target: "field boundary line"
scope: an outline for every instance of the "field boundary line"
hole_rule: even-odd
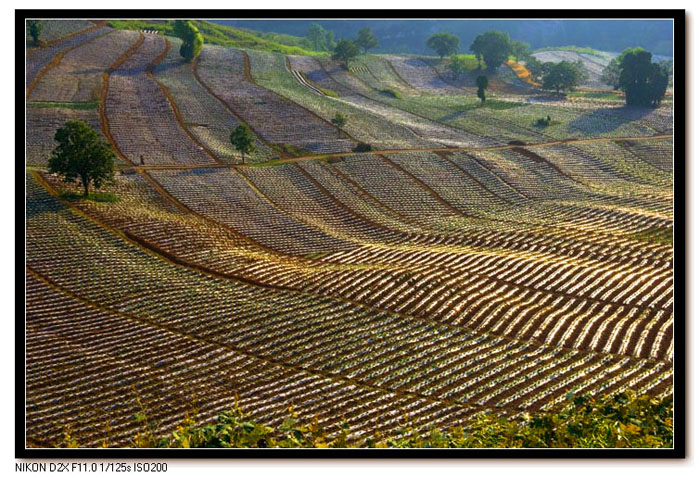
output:
[[[29,98],[36,86],[46,73],[60,64],[65,55],[73,50],[88,44],[111,33],[114,30],[111,30],[96,36],[78,44],[61,51],[55,55],[53,59],[38,72],[32,81],[27,87],[26,94],[26,99],[29,100]]]
[[[93,23],[94,25],[85,28],[68,34],[64,36],[54,39],[44,43],[40,46],[34,47],[28,50],[26,56],[26,58],[40,50],[64,41],[69,39],[80,34],[88,33],[102,27],[107,26],[107,20],[101,20]]]
[[[351,209],[345,204],[337,198],[324,186],[302,167],[298,164],[292,164],[298,170],[319,190],[337,206],[349,214],[358,219],[373,226],[405,238],[411,234],[387,226],[377,222],[368,217],[359,214]]]
[[[272,150],[277,152],[282,158],[282,154],[277,151],[276,147],[271,143],[247,122],[243,119],[241,115],[235,111],[231,105],[230,105],[214,92],[201,78],[198,72],[200,58],[199,56],[193,60],[191,67],[193,75],[198,84],[199,84],[228,111],[234,116],[239,123],[247,126],[260,142]],[[226,165],[233,165],[233,163],[230,164],[226,163]]]
[[[205,145],[199,141],[187,127],[183,119],[180,111],[175,100],[171,95],[166,86],[153,75],[153,71],[157,65],[161,63],[169,51],[171,46],[169,40],[165,37],[165,47],[162,53],[150,63],[145,72],[147,77],[157,84],[168,102],[174,114],[176,121],[180,127],[190,139],[194,143],[199,147],[217,163],[222,163],[213,151],[212,151]]]
[[[390,59],[382,57],[382,59],[386,62],[393,73],[399,80],[401,82],[406,86],[420,95],[424,94],[417,88],[411,84],[404,78],[399,74],[390,60]]]
[[[299,257],[292,255],[288,255],[261,244],[249,237],[241,233],[227,225],[214,219],[205,216],[191,208],[177,199],[171,194],[154,178],[144,170],[138,170],[139,174],[153,186],[156,191],[164,198],[182,211],[192,215],[202,220],[216,225],[229,232],[236,237],[270,254],[292,260]]]
[[[441,157],[451,164],[455,168],[468,177],[480,187],[483,191],[499,200],[503,201],[508,204],[513,205],[513,202],[505,198],[490,190],[470,173],[465,169],[459,166],[450,156],[451,154],[444,152],[440,151],[434,153]]]
[[[458,209],[442,197],[433,189],[413,174],[394,162],[385,155],[383,154],[376,154],[380,159],[388,165],[398,171],[405,174],[417,185],[430,195],[437,201],[455,214],[468,218],[475,219],[475,218],[480,219],[479,217],[466,213]]]
[[[99,111],[101,127],[103,133],[114,150],[122,160],[133,165],[134,163],[123,154],[116,141],[111,134],[109,126],[109,122],[106,111],[106,104],[110,75],[122,65],[131,56],[140,48],[145,38],[143,33],[139,31],[139,37],[135,43],[125,52],[119,57],[115,61],[106,71],[102,73],[102,85],[100,99]]]
[[[244,62],[245,78],[251,83],[273,94],[290,102],[296,106],[304,110],[337,131],[348,139],[359,143],[362,142],[352,136],[344,130],[338,127],[328,120],[318,114],[286,96],[278,93],[267,87],[256,82],[253,78],[251,72],[250,61],[248,53],[241,49],[237,49],[243,54]]]

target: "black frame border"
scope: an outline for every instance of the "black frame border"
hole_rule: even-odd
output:
[[[686,332],[686,224],[689,219],[686,209],[686,130],[687,126],[686,95],[687,74],[685,66],[689,58],[686,49],[686,12],[681,9],[626,10],[622,9],[561,10],[557,9],[507,10],[365,10],[313,10],[309,9],[289,10],[224,10],[220,9],[200,10],[181,9],[105,10],[67,9],[63,10],[15,9],[15,124],[25,124],[25,83],[25,20],[32,17],[105,19],[110,18],[142,19],[147,18],[298,19],[307,18],[330,19],[632,19],[668,19],[674,22],[674,266],[674,447],[669,449],[368,449],[134,449],[130,448],[102,449],[27,448],[25,438],[25,309],[16,305],[26,302],[24,283],[25,277],[25,236],[26,224],[24,191],[26,167],[24,155],[25,127],[15,127],[15,165],[23,165],[15,173],[15,459],[145,459],[158,460],[180,458],[255,458],[259,459],[272,458],[412,458],[547,459],[597,458],[608,459],[626,458],[681,459],[686,457],[687,425],[687,346],[689,338]]]

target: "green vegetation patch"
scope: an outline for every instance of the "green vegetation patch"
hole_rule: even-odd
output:
[[[496,110],[505,110],[520,107],[529,106],[529,103],[523,103],[499,100],[495,99],[488,99],[483,104],[479,101],[474,101],[464,104],[449,104],[444,106],[447,108],[454,111],[461,111],[472,110],[480,108],[484,108]]]
[[[324,93],[327,96],[335,98],[339,98],[339,94],[336,91],[329,89],[318,87],[318,89]]]
[[[402,95],[397,90],[389,88],[385,88],[380,91],[382,93],[390,97],[397,99],[402,99]]]
[[[81,102],[62,102],[40,101],[33,101],[27,103],[27,108],[61,108],[79,110],[88,110],[97,109],[99,106],[99,101]]]
[[[652,227],[630,235],[632,239],[644,242],[668,245],[673,245],[673,228],[664,228],[652,226]]]
[[[434,429],[424,438],[418,430],[407,425],[387,437],[378,434],[361,442],[348,442],[349,426],[344,422],[335,429],[323,429],[316,419],[309,422],[302,422],[298,413],[291,407],[285,420],[275,428],[258,423],[236,404],[232,410],[220,413],[214,423],[197,427],[193,418],[187,417],[177,430],[165,437],[155,436],[158,427],[150,423],[144,411],[135,416],[142,428],[132,442],[132,447],[189,448],[340,448],[354,447],[377,448],[669,448],[673,446],[673,401],[671,396],[660,399],[628,393],[594,399],[586,395],[576,397],[570,392],[563,406],[557,410],[521,414],[518,418],[511,420],[488,413],[478,415],[465,425],[447,430]],[[81,445],[67,431],[61,446],[74,447]]]
[[[202,20],[192,20],[191,22],[203,36],[206,44],[218,45],[228,47],[258,49],[286,54],[316,56],[323,56],[328,54],[302,48],[302,47],[279,43],[273,40],[280,37],[255,34],[251,32]],[[174,22],[166,21],[118,20],[111,20],[108,24],[114,28],[133,30],[156,30],[167,36],[176,36],[174,30]],[[290,43],[290,35],[285,35],[285,42]],[[299,42],[303,41],[300,37]]]
[[[71,191],[60,193],[60,197],[71,202],[76,202],[86,200],[95,202],[106,203],[112,203],[119,202],[120,198],[115,194],[111,192],[106,192],[94,191],[89,193],[87,197],[82,194]]]
[[[620,100],[620,101],[624,100],[624,96],[617,94],[613,92],[597,92],[577,91],[567,93],[567,97],[572,98],[578,97],[607,100],[611,101]]]
[[[307,156],[315,154],[314,153],[305,149],[293,145],[287,144],[272,144],[272,147],[282,154],[289,157],[300,157]]]

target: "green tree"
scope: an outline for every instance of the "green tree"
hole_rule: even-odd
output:
[[[378,41],[376,37],[371,33],[370,27],[363,27],[358,33],[358,37],[356,41],[355,41],[358,46],[363,49],[363,53],[366,54],[368,50],[378,47]]]
[[[651,53],[640,48],[632,50],[626,50],[623,54],[620,63],[620,89],[625,92],[626,101],[627,105],[646,106],[657,106],[663,98],[668,84],[668,74],[659,64],[651,62]]]
[[[332,124],[339,128],[342,128],[347,122],[347,117],[340,112],[336,112],[334,116],[331,121]]]
[[[310,26],[306,36],[310,48],[316,51],[332,51],[335,46],[334,36],[334,32],[325,30],[321,25],[315,23]]]
[[[204,42],[204,38],[196,26],[194,26],[190,20],[176,20],[174,26],[174,33],[182,40],[182,44],[180,48],[180,55],[188,62],[190,62],[199,56],[202,50]]]
[[[332,55],[332,59],[338,61],[347,69],[351,60],[357,57],[360,53],[360,49],[358,45],[353,41],[344,39],[341,39],[337,44]]]
[[[489,70],[493,70],[499,67],[502,63],[508,59],[511,53],[511,42],[508,34],[498,31],[489,31],[476,37],[470,48],[477,56],[480,61],[483,60]]]
[[[620,88],[620,84],[619,84],[621,69],[619,57],[615,57],[617,58],[613,58],[603,70],[601,76],[601,81],[616,90]]]
[[[447,64],[447,68],[456,76],[457,76],[466,72],[469,71],[469,60],[456,54],[451,56],[449,63]]]
[[[511,41],[511,53],[514,57],[516,61],[519,61],[525,59],[529,56],[530,52],[530,46],[528,43],[519,41]]]
[[[456,36],[443,31],[432,35],[427,41],[426,43],[429,48],[436,52],[441,59],[447,56],[458,54],[459,44],[459,38]]]
[[[95,188],[99,189],[104,182],[113,178],[114,170],[114,160],[115,154],[109,145],[101,139],[98,133],[86,123],[81,121],[69,121],[55,132],[54,140],[59,144],[52,152],[52,156],[49,160],[49,172],[61,175],[64,181],[72,183],[79,179],[83,187],[84,196],[88,196],[89,184],[93,183]]]
[[[28,20],[27,22],[29,30],[29,33],[33,40],[34,44],[38,45],[41,32],[43,28],[43,24],[41,20]]]
[[[557,93],[566,90],[570,90],[580,83],[584,78],[581,67],[575,63],[566,61],[562,61],[546,68],[546,72],[543,76],[543,89],[556,90]]]
[[[242,124],[230,133],[230,140],[233,145],[242,155],[242,163],[245,163],[245,154],[251,154],[257,150],[254,139],[248,126],[244,124]]]
[[[484,104],[486,100],[485,90],[488,86],[488,77],[481,75],[476,78],[476,84],[478,89],[477,91],[477,95],[481,100],[482,104]]]

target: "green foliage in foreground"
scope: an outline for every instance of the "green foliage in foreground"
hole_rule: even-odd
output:
[[[149,423],[142,412],[135,418],[143,424],[143,429],[133,440],[133,447],[152,447],[185,448],[194,447],[249,448],[277,447],[282,448],[334,448],[355,447],[378,448],[652,448],[673,447],[673,402],[671,397],[659,399],[629,393],[595,399],[585,396],[575,397],[570,393],[561,410],[527,414],[511,421],[488,414],[477,416],[467,426],[442,430],[436,429],[422,434],[409,426],[388,437],[377,435],[360,442],[349,442],[349,429],[345,423],[334,429],[322,429],[316,420],[303,424],[292,407],[282,425],[274,428],[256,422],[238,407],[218,415],[215,423],[197,427],[192,418],[187,417],[177,429],[168,436],[158,437],[154,434],[156,426]],[[63,445],[76,446],[75,440],[67,433],[68,439]]]

